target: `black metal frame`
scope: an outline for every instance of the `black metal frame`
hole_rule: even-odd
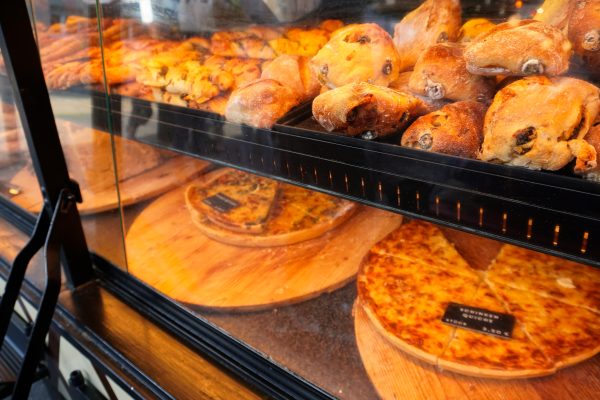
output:
[[[13,95],[25,133],[32,161],[44,199],[44,206],[40,213],[30,240],[14,260],[0,304],[0,348],[4,342],[16,302],[23,286],[26,271],[34,255],[43,247],[44,251],[46,281],[36,317],[17,378],[12,387],[12,397],[18,399],[27,398],[35,377],[35,372],[42,357],[46,338],[54,313],[61,287],[61,257],[69,286],[75,287],[89,281],[93,276],[92,266],[76,204],[81,198],[78,185],[70,180],[61,146],[39,57],[26,2],[16,1],[0,2],[0,47],[13,91]]]

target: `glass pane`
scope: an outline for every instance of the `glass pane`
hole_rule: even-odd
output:
[[[32,1],[32,7],[39,50],[60,138],[71,178],[79,183],[84,201],[79,207],[88,244],[91,249],[121,267],[125,266],[124,248],[118,238],[122,237],[121,219],[118,207],[119,200],[112,154],[114,142],[108,133],[109,115],[102,66],[100,60],[100,42],[99,25],[94,4],[85,2],[67,2],[59,3],[43,1]],[[39,210],[42,197],[38,197],[27,207],[34,211]]]
[[[578,47],[577,35],[560,22],[578,13],[531,1],[305,1],[265,1],[172,1],[108,2],[101,4],[101,48],[87,53],[85,76],[88,97],[101,84],[109,97],[91,108],[110,112],[110,120],[90,118],[81,124],[110,133],[129,273],[255,349],[267,358],[340,398],[433,398],[442,393],[460,393],[475,399],[490,393],[543,397],[549,391],[598,393],[597,383],[582,379],[598,366],[597,358],[579,363],[566,352],[553,352],[561,340],[580,340],[594,350],[599,326],[594,299],[600,277],[592,267],[422,222],[421,218],[598,265],[600,254],[591,243],[598,212],[582,208],[598,196],[593,179],[597,161],[591,127],[598,113],[598,90],[595,86],[594,31],[588,37],[587,49]],[[581,315],[576,327],[549,338],[546,333],[572,312]],[[450,302],[468,310],[455,317]],[[72,17],[60,21],[57,30],[68,29]],[[542,385],[531,377],[552,374]],[[102,77],[87,73],[102,65]],[[585,359],[590,353],[570,348]],[[572,295],[574,286],[586,295]]]

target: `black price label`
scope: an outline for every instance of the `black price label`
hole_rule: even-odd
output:
[[[511,339],[516,317],[508,314],[499,313],[479,308],[453,303],[449,303],[442,318],[442,322],[458,327],[468,329],[487,334],[507,339]]]
[[[211,207],[216,210],[222,213],[226,213],[235,208],[241,205],[240,203],[222,193],[219,193],[215,195],[207,198],[202,201]]]

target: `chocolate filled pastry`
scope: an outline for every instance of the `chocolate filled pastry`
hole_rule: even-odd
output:
[[[492,98],[494,93],[495,82],[492,78],[471,74],[467,69],[463,54],[463,46],[455,43],[444,43],[429,47],[419,58],[410,77],[409,87],[412,92],[437,100],[444,98],[457,101],[464,100],[488,101]]]
[[[411,118],[425,114],[425,108],[423,102],[414,96],[391,89],[363,82],[348,85],[326,92],[318,96],[313,102],[312,108],[313,116],[327,131],[349,136],[363,135],[364,139],[370,139],[387,136],[395,133],[407,125]]]
[[[228,121],[245,124],[260,128],[271,128],[276,122],[280,118],[285,115],[288,111],[299,103],[299,98],[294,90],[272,79],[260,79],[233,91],[227,103],[225,110],[225,116]]]
[[[477,18],[469,20],[463,24],[459,31],[458,40],[459,42],[464,43],[470,42],[475,39],[482,34],[487,32],[494,28],[496,25],[489,20],[484,18]]]
[[[568,27],[568,37],[573,45],[575,53],[581,57],[594,74],[600,73],[600,0],[571,0],[571,12]]]
[[[539,76],[521,79],[505,87],[497,93],[492,104],[486,114],[484,124],[484,140],[479,158],[483,160],[525,167],[532,169],[559,170],[576,158],[575,170],[581,173],[596,167],[596,158],[592,146],[583,140],[598,113],[599,105],[599,89],[593,85],[581,80],[565,77],[550,78]]]
[[[590,128],[584,139],[588,143],[592,146],[595,151],[596,156],[600,155],[600,121],[597,121],[595,125]],[[584,171],[575,171],[575,173],[581,174],[584,178],[598,182],[600,182],[600,163],[597,163],[596,167],[588,169]]]
[[[483,104],[473,101],[462,101],[449,104],[434,112],[423,116],[417,119],[404,133],[401,140],[401,145],[418,149],[468,158],[476,158],[483,140],[483,122],[486,108]]]
[[[412,69],[421,53],[430,46],[439,43],[457,40],[461,22],[461,9],[459,0],[426,0],[421,6],[406,15],[394,28],[394,43],[400,55],[400,65],[401,71]]]
[[[390,35],[375,23],[361,24],[349,25],[334,32],[328,43],[311,59],[311,66],[319,81],[323,85],[333,89],[351,83],[366,82],[382,86],[387,86],[399,77],[399,58],[396,52]]]
[[[273,79],[294,90],[300,100],[303,101],[311,99],[318,95],[321,87],[317,79],[309,65],[309,61],[306,57],[286,55],[281,55],[272,61],[263,69],[261,79]]]
[[[519,76],[536,75],[559,75],[567,71],[569,66],[569,59],[572,54],[571,45],[566,37],[559,29],[540,21],[529,20],[503,22],[468,44],[465,51],[465,58],[469,72],[480,75],[515,75]]]

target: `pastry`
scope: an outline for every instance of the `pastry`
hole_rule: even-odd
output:
[[[585,141],[591,145],[595,150],[597,158],[600,157],[600,124],[595,124],[597,125],[592,126],[585,137]],[[580,172],[585,178],[593,181],[600,182],[600,163],[597,162],[597,164],[594,168],[587,170],[582,173]]]
[[[401,145],[418,149],[469,158],[476,158],[483,140],[483,122],[486,108],[483,104],[473,101],[463,101],[449,104],[434,112],[418,118],[404,133],[401,140]]]
[[[391,89],[373,85],[363,82],[343,86],[326,92],[318,96],[313,102],[312,108],[313,116],[327,131],[349,136],[356,136],[361,134],[370,139],[394,134],[407,125],[410,119],[423,114],[425,107],[422,101],[414,96]]]
[[[567,29],[570,11],[570,4],[573,0],[545,0],[543,4],[537,9],[533,18],[536,20],[541,21],[554,26],[562,30]]]
[[[316,77],[309,66],[309,60],[305,57],[299,56],[281,55],[268,64],[263,70],[261,76],[262,79],[272,79],[277,81],[283,85],[287,86],[293,90],[301,101],[312,99],[317,96],[321,87]]]
[[[461,25],[461,9],[459,0],[426,0],[421,6],[406,15],[394,28],[394,43],[400,56],[400,70],[404,71],[412,68],[422,52],[430,46],[440,42],[456,41]]]
[[[571,0],[571,12],[568,27],[568,37],[573,45],[575,53],[581,57],[593,73],[600,73],[600,0]]]
[[[596,162],[593,147],[583,140],[598,112],[599,104],[599,90],[594,85],[577,79],[565,77],[549,78],[540,76],[521,79],[508,85],[497,93],[491,106],[485,115],[484,130],[484,140],[479,158],[483,160],[527,167],[533,169],[559,170],[576,157],[576,170],[582,172],[595,168]]]
[[[488,101],[493,97],[495,85],[494,79],[478,75],[471,74],[467,69],[463,54],[464,49],[462,45],[451,43],[444,43],[431,46],[421,54],[410,77],[409,88],[414,93],[427,96],[434,100],[445,98],[456,101],[465,100]]]
[[[399,77],[399,59],[389,34],[376,24],[357,24],[347,26],[336,31],[328,42],[311,61],[311,65],[321,84],[333,89],[350,83],[367,82],[382,86],[387,86]]]
[[[484,18],[474,18],[476,19],[471,19],[464,23],[462,27],[460,28],[458,36],[458,41],[462,43],[466,43],[471,41],[475,39],[482,34],[487,32],[494,28],[496,25],[489,20]]]
[[[227,120],[232,122],[241,123],[260,128],[270,128],[293,107],[299,104],[300,99],[293,89],[283,85],[276,80],[268,79],[259,79],[233,91],[228,101],[225,111],[225,115]]]
[[[289,245],[318,237],[336,227],[351,217],[357,208],[357,204],[346,200],[286,184],[278,184],[276,193],[273,198],[269,196],[261,196],[259,204],[270,203],[268,212],[260,229],[253,232],[238,229],[232,230],[228,227],[213,222],[208,218],[209,214],[218,213],[232,220],[237,220],[236,225],[245,227],[245,220],[257,219],[253,216],[257,208],[256,201],[251,201],[256,192],[246,190],[247,182],[262,182],[264,178],[227,168],[208,174],[202,182],[189,187],[186,192],[186,203],[195,224],[205,235],[215,240],[232,245],[248,247],[268,247]]]
[[[486,75],[517,75],[522,76],[543,74],[552,76],[561,74],[567,71],[569,66],[569,59],[572,53],[571,45],[566,37],[558,28],[540,21],[529,20],[503,22],[466,45],[465,56],[468,70],[473,74]]]

